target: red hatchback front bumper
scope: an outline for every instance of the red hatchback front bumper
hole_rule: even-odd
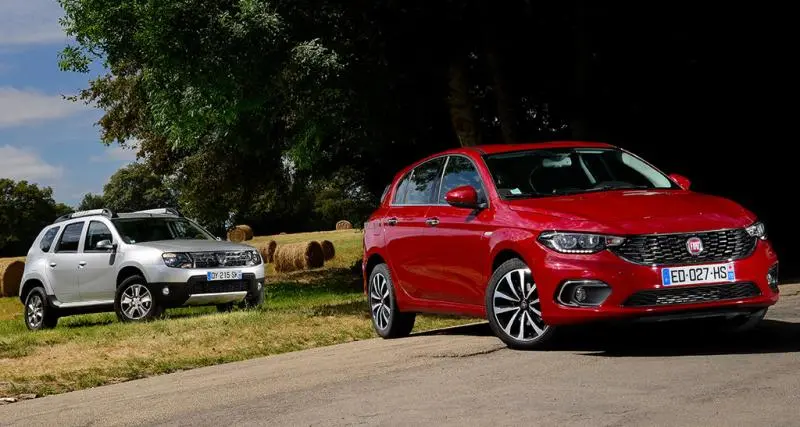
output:
[[[527,260],[539,292],[544,322],[553,325],[584,323],[594,321],[655,316],[681,313],[706,312],[710,310],[755,310],[775,304],[779,297],[777,286],[771,288],[767,281],[767,273],[779,260],[768,241],[758,241],[756,248],[750,256],[734,262],[736,275],[734,284],[711,284],[676,286],[662,286],[661,267],[652,267],[629,262],[608,251],[592,255],[563,255],[537,245]],[[566,305],[558,300],[558,294],[565,282],[588,280],[605,282],[612,291],[601,305],[593,307],[579,307]],[[725,292],[708,292],[715,286]]]

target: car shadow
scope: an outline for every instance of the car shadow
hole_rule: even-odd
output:
[[[542,351],[567,351],[593,356],[616,357],[655,357],[737,354],[800,353],[800,323],[769,319],[761,322],[757,328],[749,332],[735,333],[727,333],[715,326],[719,324],[709,321],[692,321],[645,325],[629,324],[618,324],[592,325],[561,328],[558,332]],[[492,332],[487,323],[481,323],[420,333],[413,336],[442,335],[492,336]]]

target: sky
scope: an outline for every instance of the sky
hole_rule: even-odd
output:
[[[0,178],[23,180],[53,188],[55,200],[76,206],[85,193],[100,193],[104,184],[115,171],[135,160],[135,151],[115,145],[107,147],[100,142],[100,129],[96,123],[102,114],[101,110],[83,104],[64,100],[63,96],[73,95],[88,85],[88,80],[102,72],[102,69],[93,69],[91,74],[61,72],[58,67],[58,52],[70,42],[58,22],[63,13],[56,0],[0,0]]]

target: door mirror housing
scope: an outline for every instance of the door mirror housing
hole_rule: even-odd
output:
[[[95,249],[100,250],[114,250],[116,249],[116,245],[112,244],[113,243],[109,240],[102,240],[96,243]]]
[[[689,179],[684,176],[677,174],[670,174],[669,177],[672,181],[676,183],[681,189],[685,190],[689,190],[691,183]]]
[[[468,185],[464,185],[452,189],[445,194],[445,201],[450,205],[456,207],[475,209],[482,209],[487,205],[479,200],[478,194],[475,188]]]

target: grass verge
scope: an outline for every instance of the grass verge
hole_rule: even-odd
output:
[[[143,324],[124,324],[117,322],[113,314],[97,314],[63,318],[56,329],[32,333],[26,330],[21,318],[22,306],[16,298],[0,298],[0,396],[12,396],[25,393],[48,395],[204,366],[375,337],[359,278],[350,269],[361,256],[361,231],[345,231],[259,237],[258,240],[275,239],[279,244],[312,239],[333,241],[338,255],[322,269],[278,275],[268,266],[267,301],[261,309],[218,314],[212,306],[169,310],[166,319]],[[419,316],[414,330],[419,331],[468,323],[470,319],[450,317]]]

